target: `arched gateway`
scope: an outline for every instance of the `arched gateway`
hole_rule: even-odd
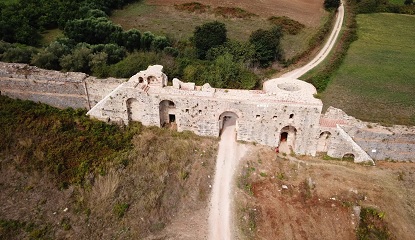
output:
[[[229,111],[224,111],[219,117],[219,134],[220,136],[224,128],[228,127],[226,126],[236,125],[237,128],[237,124],[238,116],[236,113]]]

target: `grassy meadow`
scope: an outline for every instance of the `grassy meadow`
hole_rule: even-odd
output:
[[[217,20],[226,24],[228,32],[228,38],[232,40],[244,41],[248,41],[250,34],[257,29],[268,29],[273,26],[267,19],[257,16],[252,16],[248,18],[229,18],[217,15],[209,11],[200,13],[177,10],[173,5],[166,6],[151,5],[142,0],[141,2],[133,3],[119,10],[115,10],[110,18],[114,23],[119,24],[125,29],[137,28],[142,32],[150,31],[158,35],[165,35],[177,40],[188,40],[193,34],[195,27],[203,24],[207,22]],[[318,29],[311,27],[305,27],[298,35],[291,35],[285,34],[282,40],[282,44],[286,58],[288,59],[306,50],[308,46],[308,42]],[[324,18],[321,24],[323,25],[326,18],[327,14],[322,14]]]
[[[342,65],[337,72],[333,75],[332,80],[327,89],[321,96],[325,107],[332,106],[342,108],[345,112],[362,120],[380,122],[387,125],[392,124],[415,125],[415,47],[415,31],[410,31],[415,24],[415,16],[379,13],[377,14],[357,15],[358,29],[358,40],[352,44]]]
[[[389,0],[389,3],[400,5],[404,5],[405,0]]]
[[[19,1],[17,0],[2,0],[3,3],[7,5],[7,4],[16,3]]]

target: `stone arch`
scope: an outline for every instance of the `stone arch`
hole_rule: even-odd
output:
[[[318,140],[317,147],[317,152],[327,152],[328,150],[329,145],[331,140],[331,136],[332,136],[331,132],[327,131],[322,131],[324,132],[321,132]]]
[[[129,98],[128,100],[127,98],[126,104],[128,117],[128,121],[141,121],[141,119],[143,104],[140,104],[139,100],[138,100],[135,98]]]
[[[239,117],[238,116],[235,112],[231,111],[225,111],[219,115],[219,120],[218,118],[219,124],[219,136],[222,132],[222,131],[225,127],[234,125],[237,126],[237,121]]]
[[[147,84],[150,84],[148,85],[153,84],[156,82],[157,82],[157,78],[154,76],[148,76],[147,79]]]
[[[286,126],[281,129],[279,137],[279,145],[278,145],[280,153],[281,152],[288,153],[292,153],[290,152],[295,149],[295,144],[297,132],[297,130],[295,127],[291,126]]]
[[[355,155],[352,153],[345,153],[342,158],[343,161],[349,161],[354,162],[355,159]]]
[[[162,100],[159,104],[160,128],[161,127],[166,127],[177,128],[176,109],[176,105],[173,101],[169,100]]]

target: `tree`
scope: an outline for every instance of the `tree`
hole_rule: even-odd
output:
[[[221,45],[227,41],[227,30],[225,24],[217,21],[209,22],[195,28],[193,39],[194,43],[197,53],[198,58],[205,59],[207,51],[213,47]]]
[[[120,39],[118,39],[122,32],[122,28],[120,26],[116,25],[107,18],[103,17],[96,18],[94,17],[83,19],[78,19],[68,22],[65,27],[64,31],[66,36],[74,40],[79,43],[84,42],[92,44],[109,43],[116,43]]]
[[[148,31],[146,31],[146,33],[145,31],[141,37],[141,47],[146,50],[150,50],[150,48],[155,37],[156,36],[152,33]]]
[[[152,49],[154,49],[156,51],[161,51],[166,47],[172,46],[171,45],[168,39],[164,36],[156,36],[152,42]]]
[[[86,45],[80,45],[76,47],[72,53],[64,56],[60,59],[60,64],[65,71],[72,71],[88,73],[90,72],[90,61],[92,57],[92,50]]]
[[[324,5],[325,9],[329,10],[332,9],[336,9],[340,6],[341,2],[340,0],[325,0],[324,3]]]
[[[140,31],[136,29],[131,29],[127,31],[124,31],[122,34],[122,45],[129,51],[138,50],[140,49],[141,35]]]
[[[39,67],[48,69],[59,70],[61,69],[59,62],[59,60],[62,56],[70,53],[72,49],[71,47],[63,43],[64,41],[61,42],[55,41],[50,44],[50,45],[40,52],[33,57],[31,63]]]
[[[412,5],[414,3],[413,0],[405,0],[404,3],[406,5]]]
[[[272,62],[281,58],[282,56],[282,50],[280,44],[280,40],[282,36],[282,31],[280,27],[276,26],[269,30],[260,29],[252,33],[249,40],[251,44],[253,44],[255,49],[254,60],[260,64],[260,66],[265,67],[269,66]]]

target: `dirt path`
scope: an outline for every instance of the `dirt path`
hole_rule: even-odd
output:
[[[339,35],[342,25],[344,17],[344,8],[342,3],[341,5],[338,9],[338,11],[336,21],[333,29],[330,35],[328,40],[325,44],[324,46],[318,54],[314,59],[304,66],[282,75],[281,78],[290,78],[297,79],[315,67],[319,64],[327,57],[331,50],[334,46]]]
[[[229,121],[224,123],[224,130],[221,137],[216,165],[215,177],[212,192],[209,220],[209,239],[216,240],[231,239],[231,213],[230,209],[231,205],[231,195],[230,197],[233,175],[239,161],[244,155],[246,151],[246,146],[237,143],[235,137],[235,122]],[[341,29],[344,15],[344,9],[342,4],[338,10],[338,14],[335,25],[326,44],[316,57],[306,65],[302,67],[287,73],[280,77],[297,79],[308,71],[315,67],[325,59],[334,45]],[[264,84],[272,84],[273,80],[269,80]]]
[[[230,121],[225,122],[219,145],[219,149],[216,164],[216,168],[211,200],[209,220],[209,239],[216,240],[226,240],[231,239],[231,231],[232,227],[231,222],[231,197],[232,181],[235,170],[240,160],[244,155],[247,149],[247,146],[237,143],[235,137],[235,123]]]

